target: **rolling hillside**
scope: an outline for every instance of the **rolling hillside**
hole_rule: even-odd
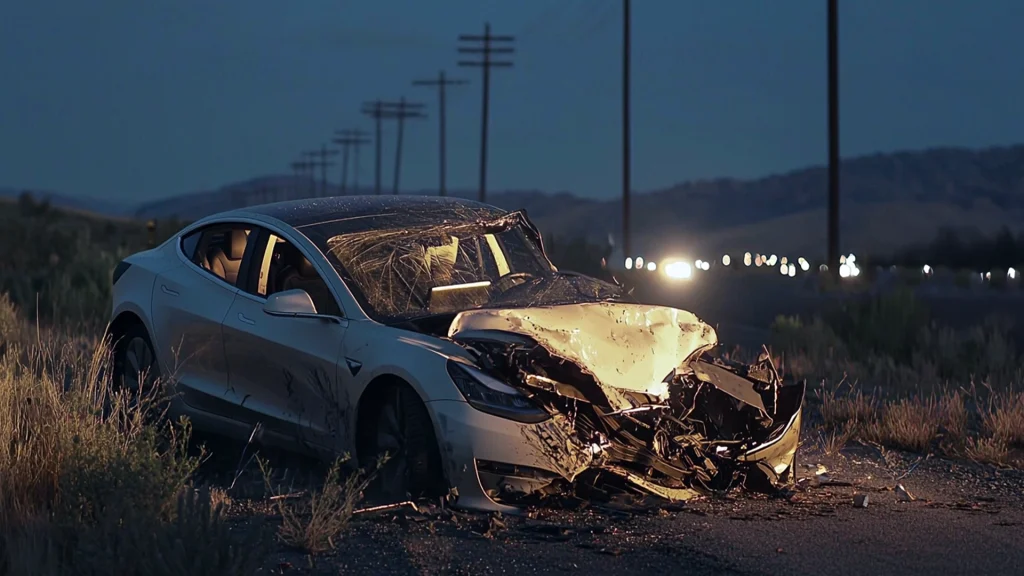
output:
[[[1020,229],[1024,212],[1024,144],[1008,147],[981,149],[944,148],[866,156],[845,160],[842,165],[842,249],[864,252],[884,252],[933,239],[940,227],[954,227],[990,235],[1003,226]],[[682,183],[666,189],[634,194],[634,229],[636,250],[652,255],[685,247],[689,251],[759,250],[790,253],[798,251],[810,257],[821,256],[824,249],[827,169],[821,165],[753,180],[720,179]],[[621,214],[619,200],[595,200],[564,192],[554,194],[537,191],[492,192],[487,201],[507,209],[525,208],[545,233],[563,237],[584,236],[599,243],[619,234]],[[266,192],[277,190],[282,194],[308,195],[309,181],[286,176],[268,176],[132,207],[95,207],[95,211],[129,213],[139,217],[191,219],[244,203],[259,203],[273,198]],[[473,198],[472,190],[454,193]],[[406,193],[434,194],[432,189]],[[64,197],[53,197],[56,205]],[[329,194],[339,193],[332,185]]]

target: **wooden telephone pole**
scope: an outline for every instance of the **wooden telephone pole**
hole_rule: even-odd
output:
[[[446,86],[461,86],[469,83],[464,80],[450,79],[446,78],[445,72],[440,70],[436,79],[415,80],[412,85],[421,86],[436,87],[438,91],[439,119],[439,196],[446,196]]]
[[[508,44],[514,42],[514,36],[506,35],[492,35],[490,24],[485,22],[484,35],[459,35],[459,41],[470,45],[458,47],[458,53],[463,54],[480,54],[480,60],[466,60],[457,62],[459,66],[468,67],[480,67],[482,71],[482,96],[480,158],[479,198],[482,203],[486,200],[488,126],[489,116],[490,82],[490,69],[497,67],[512,67],[512,62],[508,60],[495,60],[492,56],[513,54],[514,50],[512,46],[494,46],[495,42]]]
[[[331,141],[341,146],[342,150],[340,185],[340,193],[345,196],[347,189],[347,177],[349,162],[349,153],[350,147],[354,149],[354,183],[353,188],[357,194],[358,192],[359,148],[370,142],[364,131],[358,129],[336,130],[336,137]]]

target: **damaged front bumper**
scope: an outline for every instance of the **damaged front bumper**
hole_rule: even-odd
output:
[[[740,487],[757,492],[772,492],[793,483],[805,383],[784,384],[766,352],[751,365],[713,356],[715,334],[693,343],[694,350],[658,384],[631,389],[609,387],[598,380],[594,372],[536,334],[514,334],[486,328],[463,330],[452,338],[476,355],[475,367],[512,386],[550,416],[542,422],[525,423],[494,417],[461,402],[432,403],[444,416],[438,419],[447,442],[449,480],[459,492],[459,504],[470,508],[501,509],[541,496],[585,492],[589,498],[613,498],[620,494],[653,495],[676,502]]]

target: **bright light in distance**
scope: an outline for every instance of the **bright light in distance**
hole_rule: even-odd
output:
[[[985,275],[985,279],[987,280],[991,280],[991,272],[986,272]]]
[[[701,259],[697,259],[694,263],[694,267],[698,269],[703,269],[703,265],[702,267],[703,262]]]
[[[1014,279],[1016,276],[1016,270],[1012,267],[1008,269],[1007,274],[1007,275],[1009,279]]]
[[[743,261],[745,266],[750,266],[752,262],[752,257],[750,252],[746,252],[744,255]]]
[[[647,263],[647,270],[652,272],[656,270],[657,266],[655,262],[652,261]]]
[[[856,256],[852,253],[846,257],[846,261],[852,264],[856,262]]]
[[[635,260],[635,265],[636,269],[640,269],[643,268],[643,264],[644,262],[643,258],[638,256]]]
[[[763,260],[761,255],[757,253],[755,260],[755,265],[758,267],[762,266]]]
[[[808,271],[810,266],[809,265],[808,261],[802,257],[800,257],[798,261],[802,270],[804,271]]]
[[[729,266],[731,262],[731,258],[728,254],[724,254],[722,258],[722,264],[725,266]]]
[[[840,264],[845,264],[846,262],[846,256],[840,256]]]
[[[772,254],[768,259],[767,261],[767,265],[772,267],[776,265],[777,259],[776,255]]]
[[[710,268],[710,263],[706,261],[701,261],[700,267],[705,271],[708,271]]]
[[[853,264],[850,264],[850,268],[851,276],[855,277],[859,276],[860,272],[860,268]]]
[[[823,264],[819,265],[819,271],[822,272],[826,272],[828,271],[828,267],[827,264]]]
[[[780,272],[784,276],[788,275],[789,268],[788,264],[783,264],[779,266]]]
[[[783,256],[780,261],[784,265],[788,263],[788,258],[784,256]]]
[[[932,269],[929,265],[925,264],[922,269],[923,273],[927,275],[932,273]]]
[[[850,267],[844,263],[840,265],[839,271],[841,278],[848,278],[851,274]]]
[[[788,274],[791,278],[796,276],[796,269],[795,265],[791,264],[790,264],[788,268]]]
[[[688,262],[681,261],[676,261],[663,265],[663,272],[669,277],[675,279],[689,279],[692,275],[692,269]]]
[[[624,265],[625,265],[625,269],[629,270],[632,269],[633,265],[633,259],[630,257],[626,257]]]

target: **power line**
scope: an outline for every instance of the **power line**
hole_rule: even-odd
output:
[[[422,111],[424,105],[420,103],[407,102],[403,96],[398,102],[374,101],[369,108],[364,107],[363,112],[374,117],[377,123],[376,193],[380,195],[380,153],[381,145],[380,141],[381,121],[385,119],[397,119],[397,134],[393,189],[393,194],[398,194],[399,187],[403,144],[404,124],[406,119],[421,119],[427,117]]]
[[[480,54],[481,60],[458,61],[458,66],[481,67],[483,76],[482,93],[479,198],[482,203],[486,200],[487,149],[489,106],[490,78],[490,69],[494,67],[512,67],[512,62],[508,60],[493,60],[493,55],[512,54],[515,50],[510,46],[494,46],[493,43],[513,43],[516,37],[508,35],[492,35],[490,24],[485,22],[484,35],[460,35],[458,40],[469,45],[460,46],[457,51],[461,54]]]
[[[347,189],[347,175],[349,163],[349,149],[354,147],[354,190],[358,193],[359,148],[363,145],[371,143],[365,132],[357,129],[336,130],[336,136],[331,142],[342,146],[342,154],[340,184],[340,193],[345,196]]]
[[[438,88],[439,123],[439,196],[446,196],[446,86],[459,86],[468,84],[466,80],[450,79],[446,78],[445,72],[440,70],[436,79],[413,81],[413,85],[434,87]]]

